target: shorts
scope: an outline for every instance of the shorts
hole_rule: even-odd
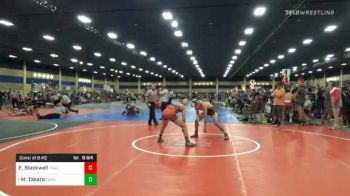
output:
[[[284,105],[285,110],[291,110],[293,106],[293,103],[291,102],[285,102],[285,107]]]
[[[207,111],[207,115],[213,117],[218,117],[218,116],[215,110],[213,109],[208,109]]]
[[[333,114],[331,102],[329,101],[324,101],[324,113],[327,114],[332,115]]]
[[[283,106],[281,105],[273,105],[272,112],[272,116],[275,117],[282,117],[283,113]]]
[[[175,106],[170,105],[168,106],[163,110],[162,115],[162,119],[164,120],[168,120],[172,121],[172,122],[177,120],[178,118],[176,110],[177,112],[177,110]]]

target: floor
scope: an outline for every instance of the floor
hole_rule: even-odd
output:
[[[246,196],[294,196],[298,195],[317,196],[346,196],[350,194],[349,180],[350,176],[350,135],[342,131],[329,129],[319,126],[309,126],[303,127],[291,125],[286,125],[279,128],[268,125],[241,124],[235,117],[223,108],[218,109],[222,121],[230,132],[231,141],[224,141],[223,136],[211,123],[208,128],[208,133],[202,133],[198,139],[194,140],[199,146],[189,149],[183,147],[184,143],[180,129],[171,123],[166,131],[163,144],[156,143],[159,127],[149,127],[146,123],[148,109],[144,108],[145,113],[137,116],[122,116],[121,111],[123,107],[120,102],[109,104],[90,104],[79,106],[81,113],[77,116],[73,115],[64,120],[46,121],[37,121],[33,118],[11,118],[0,114],[0,194],[17,195],[94,195],[153,196],[163,195],[176,196],[200,196],[204,195],[229,196],[239,195]],[[97,153],[97,163],[98,185],[87,187],[23,187],[15,186],[15,153]],[[194,109],[189,107],[188,122],[190,133],[194,132]]]

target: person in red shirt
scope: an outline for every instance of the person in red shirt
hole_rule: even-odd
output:
[[[335,128],[339,127],[339,118],[340,108],[342,107],[341,90],[334,84],[336,83],[332,83],[333,88],[332,89],[330,92],[331,100],[332,109],[334,118],[334,124],[332,128],[333,129],[337,129]]]

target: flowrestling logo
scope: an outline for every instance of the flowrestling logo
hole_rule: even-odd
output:
[[[334,10],[285,10],[285,15],[290,16],[331,16],[335,14]]]

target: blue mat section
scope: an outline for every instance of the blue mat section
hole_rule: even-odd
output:
[[[107,106],[105,105],[101,105],[101,108],[105,108],[108,111],[100,112],[96,112],[87,114],[79,115],[71,117],[59,119],[61,121],[141,121],[148,122],[148,118],[149,112],[148,108],[142,103],[139,105],[144,112],[143,114],[130,115],[128,116],[122,115],[122,111],[123,111],[125,106],[121,104],[112,104]],[[235,124],[239,122],[234,114],[224,108],[220,106],[216,106],[216,110],[217,110],[220,122],[223,123]],[[195,111],[193,107],[187,105],[187,111],[186,122],[194,122],[196,117]],[[156,109],[156,115],[157,121],[161,117],[161,113],[160,109]],[[212,118],[208,118],[208,122],[212,122]],[[98,108],[98,103],[97,106]]]

